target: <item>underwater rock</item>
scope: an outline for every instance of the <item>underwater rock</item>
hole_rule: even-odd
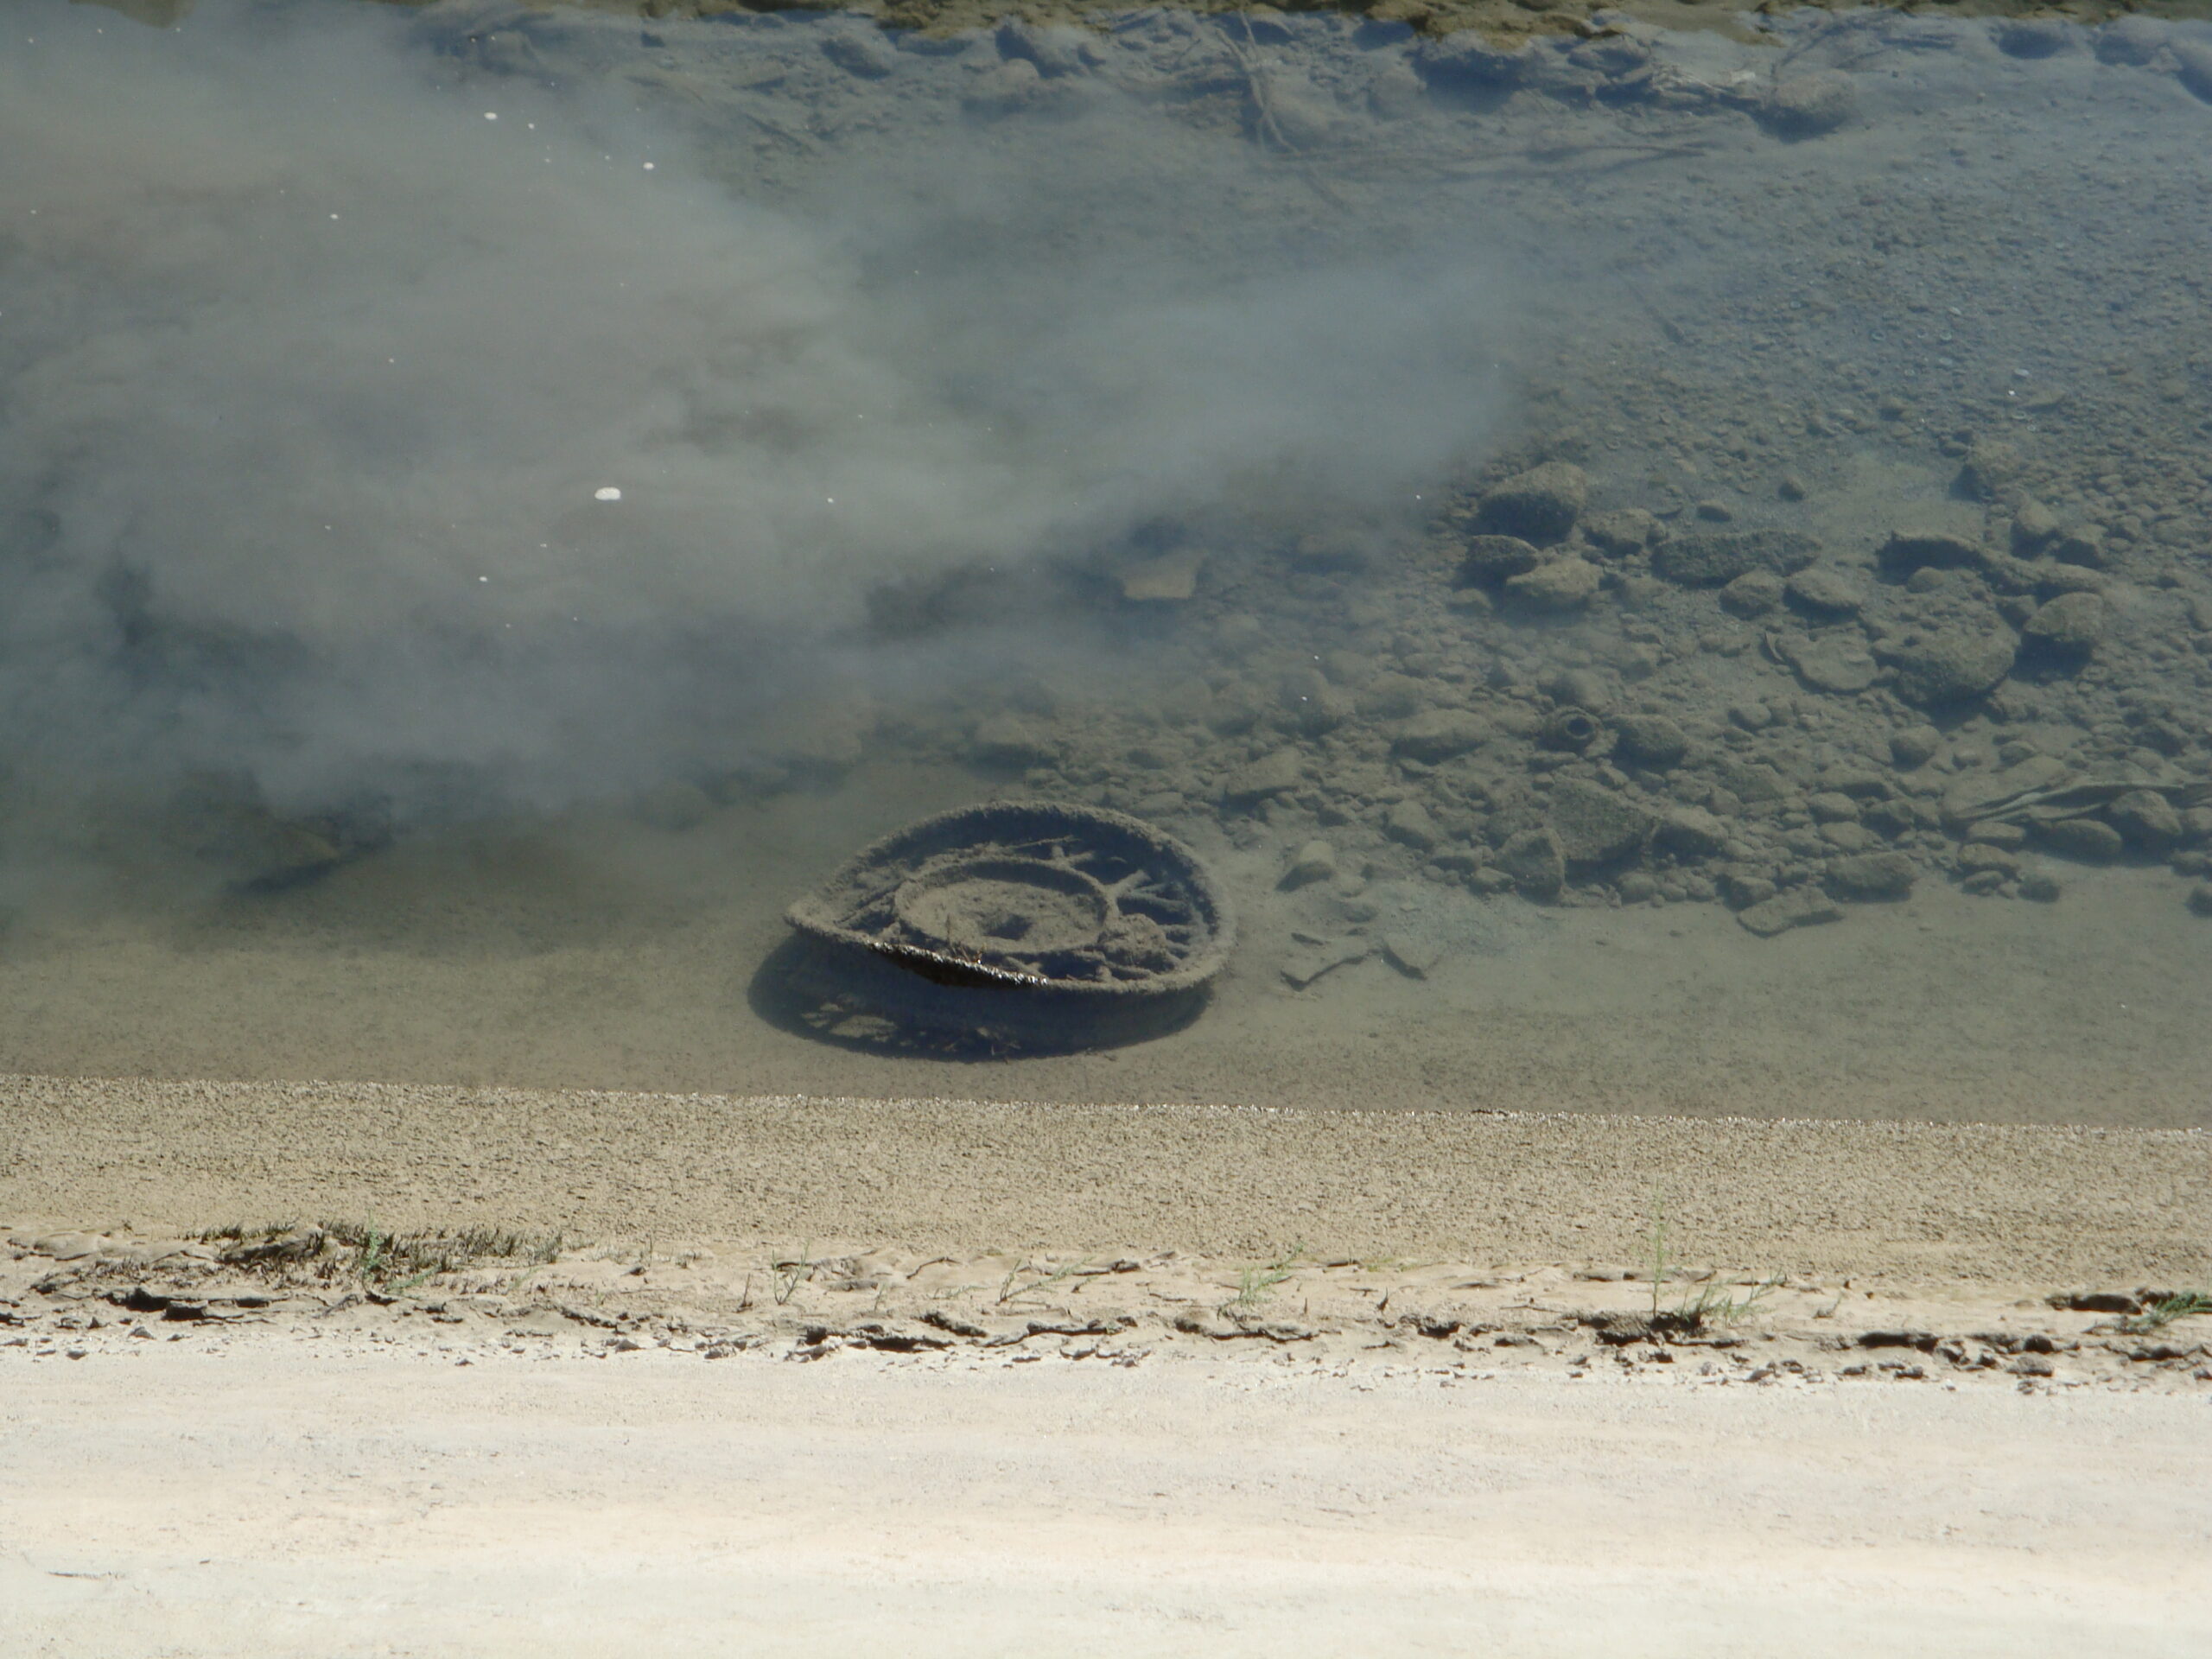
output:
[[[1026,59],[1010,59],[977,74],[962,99],[963,107],[973,114],[989,116],[1007,114],[1036,101],[1044,83],[1036,65]]]
[[[1223,785],[1224,798],[1232,805],[1248,804],[1300,786],[1304,781],[1304,758],[1301,751],[1294,746],[1284,746],[1231,772]]]
[[[2202,101],[2212,103],[2212,48],[2193,40],[2173,42],[2170,48],[2176,65],[2176,77],[2183,88]]]
[[[1152,603],[1188,601],[1196,594],[1198,579],[1205,561],[1203,549],[1185,547],[1124,566],[1117,572],[1123,599],[1135,602]]]
[[[1819,823],[1857,823],[1861,813],[1856,799],[1840,791],[1823,788],[1806,798],[1805,808]]]
[[[1068,28],[1052,28],[1010,17],[1001,23],[995,34],[995,42],[1002,58],[1009,60],[1025,60],[1033,64],[1044,77],[1056,77],[1081,73],[1086,67],[1083,52],[1090,39],[1084,32]]]
[[[1897,694],[1909,702],[1936,708],[1969,700],[1989,692],[2011,672],[2018,655],[2018,640],[2009,629],[1994,626],[1985,628],[1955,627],[1931,633],[1907,635],[1899,644],[1878,646],[1876,654],[1897,670]]]
[[[1437,764],[1476,748],[1490,735],[1490,725],[1478,716],[1463,709],[1436,709],[1414,715],[1400,729],[1392,746],[1399,753],[1427,764]]]
[[[1634,714],[1618,717],[1614,722],[1616,757],[1625,764],[1662,771],[1681,762],[1688,752],[1688,739],[1680,725],[1666,716],[1649,714]]]
[[[1566,779],[1554,788],[1548,823],[1570,868],[1586,868],[1611,863],[1637,851],[1651,834],[1655,819],[1650,812],[1616,791],[1584,779]]]
[[[1431,850],[1442,840],[1442,832],[1426,806],[1417,800],[1406,800],[1393,804],[1386,813],[1383,823],[1384,832],[1389,838],[1424,852]]]
[[[1923,724],[1893,733],[1889,742],[1894,763],[1902,770],[1915,770],[1924,765],[1942,750],[1943,740],[1941,734],[1934,726]]]
[[[1357,714],[1370,720],[1408,719],[1419,713],[1427,691],[1422,682],[1409,676],[1393,671],[1377,674],[1359,690],[1355,704]]]
[[[1576,610],[1586,606],[1599,592],[1602,578],[1597,567],[1578,557],[1567,556],[1541,563],[1533,569],[1507,580],[1504,585],[1508,595],[1539,609],[1560,612]]]
[[[2180,813],[2163,794],[2152,790],[2135,790],[2117,797],[2105,810],[2106,819],[2128,844],[2153,854],[2164,854],[2183,839],[2183,823]]]
[[[999,715],[979,722],[971,737],[968,750],[972,760],[989,766],[1027,767],[1043,764],[1057,757],[1058,747],[1018,717]]]
[[[2117,18],[2097,31],[2094,51],[2098,59],[2107,64],[2141,67],[2154,63],[2171,36],[2171,27],[2149,18],[2131,16]]]
[[[1764,125],[1781,137],[1795,140],[1816,137],[1839,129],[1851,118],[1857,108],[1856,87],[1848,76],[1834,72],[1822,72],[1777,80],[1758,114]]]
[[[1523,894],[1533,899],[1555,898],[1566,882],[1566,859],[1558,836],[1548,829],[1534,829],[1513,836],[1500,848],[1496,863]]]
[[[1999,24],[1995,37],[1998,48],[2006,55],[2023,60],[2045,59],[2074,48],[2079,40],[2079,27],[2068,20],[2044,18],[2016,18]]]
[[[1663,849],[1681,857],[1693,859],[1718,856],[1726,851],[1731,835],[1726,824],[1713,813],[1698,807],[1679,807],[1662,815],[1655,829],[1655,842]]]
[[[872,79],[887,77],[897,67],[897,52],[880,31],[869,26],[864,29],[831,33],[821,41],[821,51],[830,61],[856,77]]]
[[[2019,475],[2022,463],[2018,448],[2008,442],[1984,440],[1971,444],[1956,476],[1959,489],[1974,499],[1984,501],[1996,500]]]
[[[2059,533],[2062,524],[2056,513],[2038,501],[2030,498],[2022,500],[2015,509],[2010,528],[2010,541],[2014,552],[2024,556],[2031,556],[2039,552]]]
[[[1795,928],[1841,920],[1843,912],[1840,906],[1814,888],[1799,888],[1769,898],[1738,912],[1736,918],[1746,930],[1762,938],[1770,938]]]
[[[1542,556],[1536,546],[1517,537],[1484,534],[1471,537],[1457,577],[1465,585],[1497,585],[1536,568]]]
[[[2073,659],[2088,658],[2103,636],[2106,622],[2106,602],[2094,592],[2065,593],[2039,607],[2021,627],[2024,642],[2050,655]]]
[[[1572,705],[1597,714],[1605,711],[1612,702],[1612,689],[1605,676],[1590,669],[1573,668],[1550,675],[1542,681],[1540,689],[1562,705]]]
[[[1898,851],[1862,853],[1830,860],[1827,869],[1827,891],[1836,899],[1857,902],[1895,901],[1909,896],[1919,871],[1911,858]]]
[[[1621,509],[1593,514],[1581,522],[1582,535],[1591,544],[1607,555],[1623,558],[1643,551],[1659,537],[1662,526],[1656,516],[1644,509]]]
[[[1961,874],[1969,878],[1992,872],[2008,878],[2017,874],[2020,865],[2018,855],[2010,849],[1988,843],[1969,842],[1960,848],[1956,855],[1957,868]]]
[[[1922,569],[1931,567],[1940,569],[1978,568],[1986,563],[1989,553],[1979,542],[1948,531],[1911,529],[1892,531],[1877,554],[1883,569],[1896,577],[1907,577]]]
[[[1868,689],[1878,676],[1879,665],[1862,639],[1854,632],[1827,635],[1818,639],[1778,641],[1775,647],[1808,686],[1833,695],[1851,695]]]
[[[1858,613],[1864,603],[1864,594],[1856,585],[1832,569],[1815,565],[1791,575],[1785,585],[1786,600],[1797,607],[1822,618],[1839,618]]]
[[[1764,569],[1789,575],[1811,564],[1820,556],[1821,546],[1814,537],[1801,532],[1770,529],[1732,531],[1694,531],[1672,537],[1660,545],[1651,557],[1656,573],[1684,587],[1719,587],[1754,569]]]
[[[1477,529],[1484,533],[1514,537],[1541,546],[1566,539],[1588,500],[1588,479],[1580,467],[1567,462],[1548,461],[1503,480],[1481,495],[1477,510]]]
[[[1336,728],[1356,712],[1353,700],[1313,668],[1297,670],[1286,677],[1279,690],[1279,702],[1287,722],[1304,735],[1319,736]]]
[[[1314,839],[1307,842],[1294,853],[1279,884],[1283,888],[1291,889],[1335,878],[1338,868],[1336,849],[1327,840]]]
[[[1718,601],[1729,613],[1746,620],[1766,614],[1779,607],[1784,594],[1783,578],[1770,569],[1751,569],[1729,581],[1720,590]]]
[[[1519,84],[1527,73],[1533,54],[1525,50],[1506,52],[1489,44],[1476,29],[1467,29],[1440,38],[1423,40],[1416,49],[1414,62],[1420,73],[1433,85],[1475,90],[1502,90]]]
[[[2087,524],[2067,529],[2050,545],[2051,557],[2063,563],[2094,569],[2104,568],[2107,556],[2102,531],[2098,526]]]

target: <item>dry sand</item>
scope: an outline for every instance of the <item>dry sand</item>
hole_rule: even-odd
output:
[[[16,1077],[1,1089],[0,1217],[13,1224],[0,1286],[0,1649],[57,1656],[584,1653],[778,1653],[886,1635],[918,1651],[1344,1652],[1685,1653],[1757,1641],[1835,1655],[1934,1643],[1952,1652],[2199,1653],[2212,1633],[2204,1421],[2212,1381],[2201,1314],[2156,1327],[2050,1299],[2203,1284],[2212,1187],[2202,1131],[728,1098],[383,1086],[103,1083]],[[306,1232],[296,1262],[225,1262],[239,1242],[176,1236],[216,1220],[309,1221],[351,1213],[385,1228],[568,1230],[429,1276]],[[1719,1296],[1749,1310],[1649,1328],[1651,1228],[1663,1204],[1672,1261],[1656,1301],[1673,1313]]]
[[[1982,1281],[2201,1281],[2212,1272],[2212,1141],[2200,1131],[1230,1108],[1021,1106],[938,1100],[874,1102],[326,1084],[184,1084],[19,1077],[0,1081],[0,1221],[47,1230],[127,1219],[143,1231],[351,1216],[395,1228],[486,1224],[630,1242],[852,1239],[956,1250],[1165,1249],[1223,1255],[1271,1252],[1300,1239],[1318,1253],[1615,1265],[1640,1259],[1658,1205],[1688,1249],[1760,1271],[1848,1274],[1924,1272]]]
[[[2195,1656],[2212,1639],[2205,1398],[1870,1387],[1698,1388],[1627,1380],[1479,1380],[1412,1366],[1328,1370],[1217,1363],[1129,1368],[845,1356],[810,1366],[743,1355],[714,1365],[652,1349],[603,1359],[416,1355],[300,1338],[200,1353],[188,1341],[39,1368],[0,1356],[0,1483],[10,1493],[0,1557],[0,1644],[13,1655],[109,1656],[799,1653],[890,1642],[912,1653],[1689,1655],[1751,1648],[1852,1656],[1892,1650]]]

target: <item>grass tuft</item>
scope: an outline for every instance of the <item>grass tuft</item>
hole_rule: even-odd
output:
[[[2129,1334],[2147,1334],[2159,1331],[2180,1319],[2212,1313],[2212,1297],[2196,1290],[2171,1293],[2152,1301],[2140,1313],[2120,1320],[2120,1328]]]
[[[1672,1306],[1662,1306],[1662,1285],[1677,1265],[1668,1248],[1663,1205],[1655,1200],[1653,1227],[1651,1236],[1650,1306],[1648,1319],[1652,1329],[1693,1335],[1713,1325],[1736,1323],[1748,1317],[1783,1283],[1784,1275],[1777,1274],[1738,1296],[1729,1287],[1708,1283]]]
[[[1249,1267],[1241,1271],[1237,1292],[1220,1310],[1226,1314],[1250,1313],[1257,1311],[1280,1285],[1293,1277],[1296,1264],[1305,1254],[1303,1241],[1300,1241],[1281,1257],[1263,1266]]]
[[[382,1288],[409,1289],[438,1275],[493,1264],[526,1270],[556,1262],[569,1242],[563,1232],[531,1234],[495,1228],[468,1228],[449,1232],[429,1230],[393,1232],[368,1221],[331,1219],[311,1224],[236,1224],[209,1229],[197,1235],[200,1242],[222,1246],[220,1255],[226,1265],[275,1271],[285,1278],[328,1283],[354,1282]]]
[[[1023,1261],[1009,1270],[1001,1283],[994,1306],[1004,1306],[1018,1300],[1037,1295],[1082,1272],[1090,1265],[1090,1258],[1087,1257],[1048,1272]],[[1018,1277],[1025,1271],[1039,1275],[1028,1282],[1017,1285]]]

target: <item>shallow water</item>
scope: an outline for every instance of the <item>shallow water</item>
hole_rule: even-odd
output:
[[[204,6],[167,31],[57,3],[0,43],[0,270],[9,781],[0,1068],[60,1073],[375,1077],[729,1090],[2202,1123],[2212,1045],[2200,1014],[2212,923],[2190,906],[2212,843],[2212,341],[2204,321],[2212,32],[2183,24],[2035,31],[1870,13],[1783,18],[1761,44],[1643,28],[1503,56],[1351,20],[1131,14],[1111,29],[887,37],[852,19],[766,16],[681,26],[498,7]],[[1127,810],[1186,839],[1235,899],[1241,938],[1209,1007],[1167,1035],[1109,1048],[927,1031],[793,991],[782,908],[867,842],[927,812],[998,795]]]

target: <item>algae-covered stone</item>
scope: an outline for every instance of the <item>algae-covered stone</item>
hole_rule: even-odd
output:
[[[1984,628],[1961,627],[1908,637],[1902,644],[1884,646],[1879,654],[1897,670],[1896,689],[1899,697],[1923,707],[1937,708],[1983,696],[2005,679],[2015,664],[2018,640],[2007,628],[1992,626]]]
[[[1943,740],[1940,732],[1933,725],[1921,724],[1893,733],[1889,743],[1894,763],[1902,770],[1915,770],[1923,766],[1942,750]]]
[[[1463,584],[1493,586],[1534,569],[1541,560],[1541,550],[1529,542],[1515,536],[1484,534],[1469,538],[1458,577]]]
[[[2061,594],[2040,607],[2023,626],[2022,633],[2026,644],[2055,655],[2076,658],[2088,658],[2102,638],[2107,622],[2105,601],[2094,592],[2071,592]]]
[[[1508,579],[1504,585],[1509,595],[1536,608],[1552,611],[1572,611],[1586,606],[1596,597],[1601,587],[1602,576],[1597,567],[1582,559],[1570,556],[1555,559],[1537,565],[1534,569]]]
[[[1971,444],[1961,467],[1956,483],[1964,493],[1980,500],[1994,500],[2019,476],[2022,458],[2016,446],[2002,441],[1984,439]]]
[[[1766,614],[1780,606],[1784,594],[1784,580],[1776,572],[1766,569],[1751,569],[1725,583],[1718,597],[1723,608],[1737,617],[1750,619]]]
[[[1996,872],[2006,877],[2017,874],[2019,866],[2018,856],[2010,849],[1982,842],[1969,842],[1960,849],[1956,856],[1957,866],[1962,874],[1971,876],[1987,872]]]
[[[1623,858],[1637,850],[1653,831],[1654,814],[1618,792],[1584,779],[1567,779],[1554,786],[1548,821],[1569,868],[1600,866]]]
[[[1779,801],[1791,791],[1781,773],[1767,762],[1744,760],[1725,754],[1713,761],[1713,771],[1719,782],[1742,803]]]
[[[1308,667],[1294,671],[1284,678],[1278,690],[1278,705],[1287,724],[1305,736],[1319,736],[1338,727],[1355,712],[1354,699],[1328,681],[1318,670]]]
[[[1681,807],[1666,813],[1657,823],[1654,838],[1666,850],[1685,858],[1714,857],[1725,851],[1731,836],[1724,821],[1703,808]]]
[[[1643,509],[1624,509],[1593,514],[1581,522],[1582,534],[1591,544],[1607,555],[1622,558],[1642,551],[1659,537],[1662,525],[1654,514]]]
[[[1393,804],[1386,814],[1383,826],[1385,833],[1392,839],[1422,851],[1432,850],[1442,838],[1442,832],[1426,806],[1417,800],[1407,800]]]
[[[1232,804],[1249,804],[1297,787],[1304,781],[1302,753],[1296,747],[1285,746],[1230,772],[1224,785],[1224,797]]]
[[[1854,632],[1827,634],[1815,639],[1791,641],[1783,650],[1801,680],[1811,689],[1835,695],[1852,695],[1870,688],[1879,676],[1879,665],[1862,639]]]
[[[2106,809],[2106,818],[2127,842],[2151,853],[2163,853],[2181,841],[2184,829],[2180,813],[2164,795],[2152,790],[2135,790],[2117,797]]]
[[[1484,741],[1490,734],[1489,725],[1480,717],[1463,709],[1435,709],[1415,715],[1400,729],[1392,744],[1395,751],[1427,764],[1436,764],[1471,750]]]
[[[1307,842],[1293,855],[1280,884],[1283,887],[1292,889],[1334,878],[1338,869],[1336,850],[1327,840],[1314,839]]]
[[[2052,557],[2064,563],[2094,569],[2103,568],[2107,557],[2102,530],[2094,524],[2085,524],[2064,531],[2049,547]]]
[[[1864,594],[1857,585],[1834,569],[1815,565],[1789,576],[1786,585],[1786,596],[1791,603],[1820,617],[1841,617],[1856,613],[1864,606]]]
[[[1788,575],[1813,563],[1821,553],[1818,541],[1800,532],[1773,530],[1695,531],[1669,538],[1653,553],[1653,567],[1658,575],[1686,587],[1719,587],[1753,570],[1768,570]]]
[[[1551,461],[1512,476],[1484,493],[1477,509],[1477,527],[1484,532],[1517,537],[1540,544],[1548,544],[1567,538],[1588,500],[1588,480],[1582,469],[1568,462]]]
[[[1820,892],[1808,888],[1801,888],[1778,894],[1738,912],[1736,920],[1748,931],[1761,937],[1773,937],[1791,929],[1840,920],[1843,913],[1840,908]]]
[[[1680,764],[1688,753],[1688,739],[1678,723],[1662,715],[1633,713],[1614,720],[1615,756],[1627,765],[1661,770]]]
[[[1979,542],[1951,532],[1930,530],[1909,529],[1892,531],[1878,555],[1883,568],[1894,576],[1908,576],[1924,568],[1948,569],[1974,568],[1986,563],[1989,553]]]
[[[1357,712],[1370,719],[1404,719],[1419,712],[1424,696],[1423,683],[1409,676],[1395,672],[1376,674],[1358,693],[1356,701]]]
[[[2041,502],[2031,498],[2022,499],[2015,507],[2009,533],[2013,552],[2029,557],[2041,551],[2059,534],[2063,525],[2056,513]]]
[[[1859,853],[1831,860],[1827,870],[1827,891],[1837,899],[1858,902],[1891,901],[1908,897],[1919,871],[1910,858],[1898,851]]]
[[[1558,836],[1547,828],[1524,831],[1510,838],[1498,851],[1497,864],[1522,893],[1532,898],[1547,899],[1555,896],[1564,886],[1566,874],[1565,856]]]

